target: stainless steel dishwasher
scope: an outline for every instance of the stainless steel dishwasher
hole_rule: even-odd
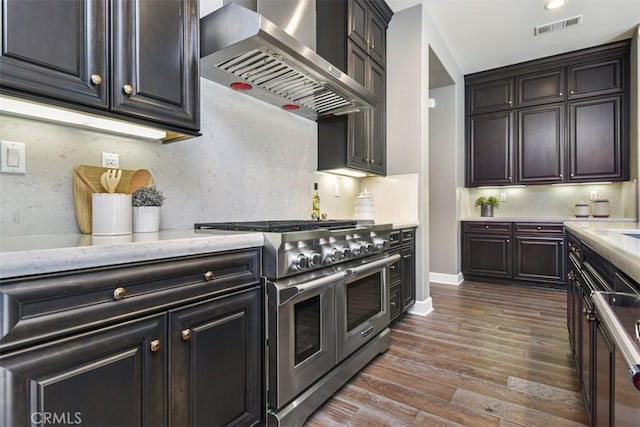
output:
[[[594,360],[593,364],[594,370],[594,412],[593,426],[636,426],[640,417],[640,295],[628,293],[610,292],[597,292],[592,295],[596,316]]]

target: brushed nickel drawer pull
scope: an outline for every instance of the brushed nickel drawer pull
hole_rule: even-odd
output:
[[[191,339],[192,335],[192,330],[188,328],[181,332],[183,341],[187,341]]]
[[[150,348],[152,352],[157,352],[159,351],[161,347],[161,343],[160,340],[152,340],[150,344]]]
[[[100,85],[102,82],[102,77],[98,74],[92,74],[91,76],[91,80],[94,85]]]
[[[204,277],[206,281],[210,281],[213,280],[214,276],[213,272],[211,271],[207,271],[204,275]]]
[[[122,300],[126,295],[126,289],[123,287],[119,287],[115,289],[113,293],[113,298],[116,300]]]
[[[133,92],[133,87],[131,85],[127,84],[126,83],[123,87],[123,90],[126,95],[131,95]]]

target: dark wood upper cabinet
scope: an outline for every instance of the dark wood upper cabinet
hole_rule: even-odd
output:
[[[0,60],[0,86],[11,91],[25,91],[49,98],[58,99],[102,109],[108,108],[109,100],[108,46],[107,42],[108,26],[108,4],[106,0],[84,1],[52,0],[2,0],[3,45]]]
[[[481,114],[467,117],[467,130],[467,184],[474,186],[509,184],[513,183],[512,170],[513,158],[512,154],[513,114],[511,110],[502,112]]]
[[[138,0],[127,0],[113,2],[113,83],[112,88],[113,110],[155,121],[193,129],[199,129],[199,79],[192,76],[199,76],[198,17],[197,2],[190,0],[164,1]]]
[[[623,67],[625,60],[621,57],[611,59],[587,63],[568,67],[569,83],[569,99],[574,99],[589,96],[595,96],[616,93],[623,91]]]
[[[565,68],[558,69],[516,77],[517,95],[517,107],[535,105],[543,103],[558,102],[565,100]]]
[[[516,183],[521,184],[547,182],[552,183],[562,182],[564,177],[564,156],[565,142],[564,103],[546,106],[530,107],[517,110],[518,121],[517,126],[517,156],[518,162]]]
[[[544,184],[568,182],[621,181],[629,179],[629,66],[630,39],[472,74],[466,76],[466,186],[522,184]],[[508,125],[513,127],[514,153],[508,152]],[[511,113],[515,114],[516,123],[512,124],[507,120]],[[516,101],[512,103],[515,86]]]
[[[89,112],[138,122],[189,134],[196,134],[199,127],[199,20],[196,0],[155,1],[151,0],[2,0],[3,50],[0,60],[0,90],[4,93]]]
[[[472,114],[495,111],[513,109],[514,89],[514,83],[513,78],[508,78],[488,82],[469,85],[466,92],[467,100],[467,110],[468,114]]]
[[[613,180],[628,177],[628,159],[627,144],[622,144],[622,97],[618,96],[569,102],[569,181],[586,181]]]
[[[382,0],[351,0],[347,1],[317,0],[316,5],[317,33],[317,52],[338,67],[378,97],[378,106],[373,110],[318,120],[318,170],[331,170],[345,167],[362,171],[369,174],[386,175],[386,28],[392,15],[391,9]]]

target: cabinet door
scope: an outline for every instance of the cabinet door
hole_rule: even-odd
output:
[[[618,180],[624,179],[627,173],[624,162],[629,160],[627,150],[623,145],[621,132],[622,116],[621,118],[622,100],[621,96],[610,97],[583,101],[574,101],[569,103],[569,164],[570,172],[569,181]]]
[[[516,77],[517,97],[517,107],[535,105],[543,103],[558,102],[563,101],[565,97],[564,93],[565,81],[565,70],[564,68],[522,76]]]
[[[514,278],[521,280],[528,280],[550,282],[564,283],[564,237],[551,237],[521,236],[515,235],[515,271]]]
[[[376,14],[372,11],[370,11],[368,23],[369,24],[368,35],[369,33],[368,42],[368,52],[371,58],[378,62],[383,67],[385,67],[386,61],[386,27],[382,19],[378,18]]]
[[[348,166],[358,169],[367,170],[369,166],[369,120],[370,112],[364,112],[356,113],[349,115],[348,134]],[[370,71],[369,59],[365,51],[360,48],[351,41],[349,41],[348,72],[349,76],[366,87],[368,83]]]
[[[233,424],[250,425],[261,420],[261,401],[262,385],[261,360],[264,352],[261,329],[261,290],[257,287],[236,294],[199,303],[170,312],[169,338],[171,349],[170,371],[172,375],[170,382],[170,425],[228,425]]]
[[[4,420],[8,426],[41,425],[45,413],[64,418],[62,424],[118,426],[166,425],[166,408],[165,403],[167,350],[165,346],[166,316],[155,316],[130,322],[6,354],[0,356],[0,378],[4,379]]]
[[[469,116],[467,127],[467,176],[468,186],[512,184],[512,144],[513,122],[513,112],[509,111]]]
[[[595,96],[621,92],[623,89],[623,76],[622,72],[623,58],[614,58],[614,59],[592,63],[577,65],[568,68],[569,95],[569,99],[574,99],[589,96]]]
[[[563,181],[564,173],[565,126],[564,115],[564,104],[553,104],[555,105],[518,109],[517,151],[518,171],[517,183],[521,184],[540,183],[555,183]]]
[[[362,49],[367,50],[368,46],[367,40],[368,38],[368,8],[364,0],[352,0],[348,2],[349,4],[349,15],[348,22],[349,20],[348,37]]]
[[[589,287],[583,282],[582,293],[582,310],[580,314],[581,321],[580,331],[581,335],[580,344],[581,342],[580,355],[580,362],[582,390],[585,407],[588,417],[592,422],[592,383],[591,378],[593,331],[591,318],[593,309],[589,294]]]
[[[402,314],[402,304],[401,299],[400,292],[401,283],[398,282],[391,285],[390,294],[390,321],[394,321],[397,318]]]
[[[513,273],[512,246],[510,236],[500,235],[487,235],[465,234],[463,238],[463,274],[482,276],[504,277],[511,278]]]
[[[11,90],[30,93],[100,108],[108,108],[107,37],[107,4],[105,0],[2,0],[2,55],[0,59],[0,85]]]
[[[409,307],[415,303],[416,296],[415,293],[415,265],[414,248],[410,248],[402,250],[402,287],[403,311],[406,311]]]
[[[594,387],[593,418],[594,426],[605,427],[614,425],[612,420],[614,399],[613,387],[615,351],[614,346],[600,323],[595,323],[594,332],[594,373],[593,377]]]
[[[383,68],[373,61],[369,61],[369,80],[367,88],[379,98],[379,105],[373,110],[369,112],[369,125],[370,129],[369,142],[369,153],[368,157],[369,171],[382,175],[386,175],[386,92],[386,74]]]
[[[511,109],[513,106],[513,88],[514,86],[512,78],[493,81],[470,85],[467,88],[467,110],[468,114],[472,114]]]
[[[113,72],[112,105],[113,110],[142,118],[192,129],[199,130],[199,50],[197,41],[199,37],[199,20],[196,0],[163,1],[145,0],[124,0],[113,2],[112,38]]]

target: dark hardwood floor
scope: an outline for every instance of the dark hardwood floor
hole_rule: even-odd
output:
[[[434,312],[426,317],[407,315],[392,326],[392,345],[386,353],[377,357],[309,418],[305,426],[335,426],[342,425],[365,426],[538,426],[551,427],[584,425],[587,421],[569,345],[566,324],[566,293],[561,291],[474,282],[465,282],[460,287],[431,284]]]

